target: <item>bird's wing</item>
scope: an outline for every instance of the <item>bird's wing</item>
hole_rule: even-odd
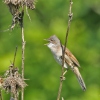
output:
[[[78,61],[75,57],[70,51],[67,47],[65,51],[66,55],[70,56],[69,57],[76,66],[80,67],[80,65]]]

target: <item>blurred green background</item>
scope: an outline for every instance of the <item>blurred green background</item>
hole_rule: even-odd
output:
[[[49,49],[45,46],[43,45],[47,42],[42,39],[48,38],[52,35],[56,34],[64,45],[64,43],[66,30],[67,28],[68,15],[69,5],[69,0],[38,0],[36,4],[36,9],[34,10],[29,10],[30,18],[31,16],[32,21],[30,22],[28,17],[25,12],[24,20],[25,36],[26,45],[25,50],[25,78],[31,80],[26,81],[26,82],[29,86],[25,88],[25,100],[56,100],[58,92],[59,82],[60,84],[61,67],[57,64],[52,55]],[[61,96],[64,97],[64,100],[99,100],[100,98],[100,0],[73,0],[73,4],[72,11],[74,16],[72,21],[69,35],[68,40],[68,44],[67,46],[70,50],[76,57],[78,59],[81,66],[80,71],[83,77],[87,87],[87,89],[84,93],[80,87],[74,74],[69,70],[67,74],[65,75],[66,79],[63,84],[63,87]],[[8,68],[10,64],[10,61],[12,61],[14,56],[15,47],[18,46],[18,50],[15,65],[19,67],[20,69],[21,65],[21,33],[20,28],[18,25],[13,31],[1,32],[4,30],[8,29],[11,24],[12,18],[7,6],[3,3],[3,0],[0,0],[0,75],[4,75],[3,74]],[[4,93],[4,99],[9,98],[9,95]]]

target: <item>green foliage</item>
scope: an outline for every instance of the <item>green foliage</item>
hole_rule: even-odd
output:
[[[69,4],[69,0],[39,0],[36,5],[36,9],[32,11],[29,10],[30,18],[31,16],[32,21],[30,22],[27,15],[25,14],[24,18],[25,38],[26,42],[25,55],[25,78],[26,78],[31,80],[26,81],[26,82],[29,86],[25,88],[25,100],[56,100],[59,84],[60,79],[59,78],[61,74],[61,67],[57,64],[52,55],[49,49],[45,46],[43,45],[46,43],[43,39],[47,38],[54,34],[56,34],[62,42],[64,44],[66,29],[67,29],[67,25]],[[66,79],[63,84],[62,96],[64,97],[64,100],[99,100],[100,96],[100,27],[100,5],[100,0],[80,0],[74,1],[72,10],[74,15],[73,18],[68,39],[68,44],[67,46],[73,53],[79,61],[81,66],[80,71],[86,84],[87,88],[88,89],[84,92],[82,91],[79,85],[75,76],[69,69],[69,72],[65,75]],[[8,68],[13,58],[16,45],[18,46],[18,50],[15,65],[19,67],[20,69],[21,65],[21,37],[20,28],[18,25],[13,31],[1,32],[4,30],[8,28],[11,23],[12,19],[11,15],[8,9],[5,4],[1,0],[0,3],[0,74],[2,75]],[[5,98],[7,98],[5,95],[4,93]]]

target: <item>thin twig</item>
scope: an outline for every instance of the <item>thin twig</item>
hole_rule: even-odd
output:
[[[24,81],[24,57],[25,59],[24,54],[25,47],[24,34],[24,28],[22,26],[22,78]],[[24,88],[22,88],[22,100],[24,100]]]
[[[61,76],[59,89],[58,93],[57,100],[60,100],[60,98],[62,87],[64,74],[64,65],[65,59],[64,54],[65,56],[65,51],[67,43],[69,31],[72,18],[73,14],[71,10],[72,10],[72,4],[73,4],[72,0],[70,0],[69,14],[67,15],[69,16],[68,25],[67,29],[66,34],[65,40],[64,49],[62,47],[62,51],[63,57],[62,55],[63,59],[62,57],[63,61],[62,62],[62,67]]]
[[[22,38],[22,78],[24,81],[24,61],[25,57],[23,56],[25,56],[24,52],[25,48],[25,44],[24,35],[24,31],[23,22],[24,12],[24,8],[22,4],[22,10],[23,8],[22,13],[21,26],[20,24],[21,28]],[[24,88],[22,88],[21,96],[21,100],[24,100]]]
[[[24,51],[25,47],[24,34],[24,28],[22,26],[22,79],[24,79]],[[22,88],[22,99],[20,100],[24,100],[24,88]]]
[[[17,45],[16,47],[14,57],[13,62],[13,66],[14,68],[15,61],[17,50]]]
[[[63,96],[62,99],[63,100],[64,100]]]
[[[27,5],[26,8],[26,13],[31,23],[31,18],[28,12]]]
[[[11,29],[8,29],[0,31],[0,34],[2,32],[6,32],[10,30]]]

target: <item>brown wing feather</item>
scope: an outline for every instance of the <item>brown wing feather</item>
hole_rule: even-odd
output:
[[[65,52],[70,58],[76,66],[80,67],[80,65],[78,61],[73,54],[72,54],[68,48],[66,48]]]

